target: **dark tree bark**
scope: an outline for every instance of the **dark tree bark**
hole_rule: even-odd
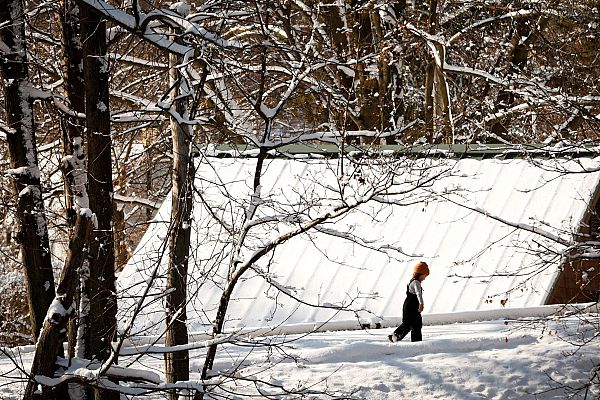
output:
[[[63,270],[58,285],[53,305],[48,314],[40,334],[31,368],[31,376],[28,382],[23,399],[27,400],[54,399],[65,399],[66,391],[57,396],[53,387],[42,386],[42,390],[38,391],[38,384],[34,377],[38,376],[53,377],[57,368],[56,363],[57,358],[63,351],[62,347],[68,322],[74,313],[74,299],[78,278],[78,273],[85,259],[86,251],[92,226],[92,214],[88,213],[79,215],[69,243],[69,249]]]
[[[95,10],[82,5],[81,10],[81,24],[84,47],[84,71],[87,137],[88,175],[88,188],[90,209],[97,215],[98,226],[93,230],[90,248],[89,271],[89,278],[84,289],[89,303],[89,313],[82,323],[86,326],[83,336],[86,358],[99,363],[108,359],[111,352],[111,342],[115,339],[116,329],[115,260],[112,222],[113,208],[113,191],[111,149],[112,145],[110,127],[109,98],[109,69],[107,56],[106,23]],[[119,393],[95,389],[94,397],[98,400],[119,400]]]
[[[532,31],[530,23],[527,19],[518,19],[514,21],[514,32],[511,39],[510,53],[506,56],[509,62],[508,69],[509,74],[517,74],[522,73],[525,69],[527,64],[527,60],[529,56],[529,45],[533,40],[535,35]],[[512,107],[516,99],[513,91],[506,89],[501,89],[497,97],[496,104],[496,111],[501,112]],[[506,140],[510,139],[508,133],[511,120],[508,118],[495,122],[491,127],[491,131],[502,139]]]
[[[186,288],[190,240],[190,230],[192,206],[194,169],[191,157],[191,129],[186,126],[181,126],[175,118],[171,116],[171,126],[173,145],[172,201],[173,205],[171,215],[172,227],[169,240],[170,256],[167,280],[167,290],[171,290],[166,298],[166,317],[167,327],[165,345],[170,346],[188,344],[187,319],[186,312],[187,292]],[[189,380],[189,355],[187,350],[165,354],[165,369],[166,381],[170,383]],[[179,94],[179,74],[175,66],[182,60],[172,53],[169,57],[170,67],[170,78],[172,90],[171,100],[178,115],[184,115],[186,110],[185,99],[178,99]],[[169,395],[170,400],[175,400],[179,397],[177,391],[172,391]]]
[[[85,88],[82,68],[83,58],[79,20],[79,7],[71,0],[63,0],[63,9],[61,13],[62,43],[62,49],[63,53],[62,64],[65,83],[65,90],[71,109],[78,114],[85,114]],[[85,121],[73,116],[68,116],[62,121],[63,133],[63,153],[65,157],[77,157],[80,159],[72,160],[80,164],[84,163],[82,147],[84,126]],[[76,215],[75,207],[76,197],[82,197],[82,192],[86,187],[80,187],[75,175],[79,172],[73,170],[74,163],[69,163],[62,168],[65,176],[65,197],[70,226],[74,227]]]
[[[18,195],[17,208],[17,216],[19,227],[18,240],[21,247],[21,254],[25,275],[33,337],[37,337],[45,319],[46,312],[54,297],[54,282],[46,221],[38,166],[33,111],[33,103],[29,93],[31,86],[28,80],[24,24],[24,9],[22,0],[11,0],[0,6],[0,40],[11,50],[0,58],[0,77],[3,81],[5,116],[7,129],[6,133],[10,157],[11,173],[14,183],[14,191]]]
[[[62,170],[65,180],[65,199],[70,231],[74,228],[78,207],[90,208],[87,193],[87,179],[85,169],[84,139],[83,134],[85,121],[73,116],[68,116],[62,121],[63,141],[63,159]],[[61,14],[62,42],[62,49],[63,53],[62,64],[65,83],[65,91],[72,110],[79,114],[85,114],[85,88],[82,68],[83,58],[83,51],[81,45],[81,37],[79,15],[79,7],[71,0],[63,0],[63,8]],[[75,356],[77,328],[77,319],[71,319],[68,327],[69,351],[70,358]],[[75,297],[76,304],[80,304],[79,285]]]

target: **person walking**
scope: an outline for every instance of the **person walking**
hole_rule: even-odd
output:
[[[421,313],[424,308],[424,303],[422,294],[423,290],[421,284],[429,274],[429,267],[425,262],[421,261],[414,266],[412,279],[407,286],[406,297],[403,306],[402,322],[388,338],[389,342],[395,342],[400,341],[410,332],[412,342],[422,341],[422,318]]]

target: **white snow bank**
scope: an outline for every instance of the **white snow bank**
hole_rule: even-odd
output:
[[[344,342],[325,348],[302,350],[298,354],[302,359],[309,360],[311,364],[318,364],[336,362],[349,362],[374,361],[395,352],[400,354],[404,357],[414,357],[426,354],[453,353],[468,353],[482,350],[499,349],[512,349],[516,347],[534,343],[538,340],[532,336],[524,335],[508,339],[506,334],[499,333],[492,335],[487,335],[483,337],[472,337],[430,340],[421,342],[413,343],[409,341],[404,341],[386,346],[381,346],[381,342],[375,342],[368,339],[362,342]]]
[[[516,320],[526,318],[543,318],[551,316],[566,316],[581,312],[600,312],[600,308],[597,303],[587,303],[566,305],[562,304],[523,308],[509,308],[463,312],[422,314],[424,326],[442,325],[485,321],[504,320]],[[344,331],[366,329],[379,329],[395,327],[401,324],[403,318],[396,316],[380,319],[375,318],[368,320],[360,321],[356,319],[352,320],[334,320],[323,322],[290,324],[242,329],[229,332],[233,337],[246,339],[270,336],[292,335],[316,332]],[[126,341],[135,347],[160,344],[164,343],[164,337],[158,336],[132,336]],[[194,348],[206,347],[203,342],[209,340],[213,337],[205,332],[190,332],[189,336],[191,344],[187,347]]]
[[[386,337],[392,329],[330,332],[274,338],[255,347],[248,342],[220,345],[213,371],[228,374],[221,394],[229,398],[249,398],[256,395],[256,387],[243,379],[257,379],[271,386],[261,386],[265,391],[280,386],[287,390],[306,388],[313,390],[326,390],[340,398],[379,400],[420,399],[474,400],[483,398],[495,400],[553,400],[567,398],[583,400],[587,389],[587,399],[600,397],[600,380],[591,378],[594,366],[600,365],[600,347],[597,342],[585,342],[592,339],[600,323],[599,314],[580,315],[574,317],[537,321],[538,327],[530,320],[481,322],[426,326],[423,331],[424,342],[412,343],[407,340],[391,344]],[[10,355],[28,370],[34,354],[32,346],[15,349],[1,349],[8,353],[0,353],[0,398],[8,400],[20,399],[24,388],[22,371],[14,368]],[[131,357],[121,356],[119,376],[146,380],[164,388],[163,358],[155,355],[139,356],[130,351]],[[190,384],[199,379],[205,355],[202,350],[190,351]],[[153,400],[165,398],[163,393],[156,393],[143,398]],[[83,366],[76,358],[71,365],[71,371]],[[272,398],[292,398],[280,392]],[[86,371],[80,370],[76,373],[87,377]],[[265,347],[265,343],[284,347]],[[311,399],[321,399],[326,397],[314,395]],[[134,391],[134,385],[123,389]]]

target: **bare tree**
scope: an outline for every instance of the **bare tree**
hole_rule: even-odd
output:
[[[89,275],[82,288],[82,296],[86,296],[88,310],[82,310],[83,340],[84,350],[86,358],[98,364],[108,360],[112,352],[111,343],[115,338],[117,326],[116,316],[115,265],[114,243],[112,218],[113,214],[112,147],[109,107],[109,66],[107,57],[106,26],[102,17],[95,9],[83,6],[81,10],[82,37],[84,44],[84,68],[86,113],[88,172],[88,188],[90,209],[96,214],[98,223],[92,232],[92,239],[89,251]],[[94,395],[96,399],[119,398],[118,394],[111,391],[97,390]],[[102,366],[103,370],[109,367]]]
[[[583,86],[580,79],[587,79],[589,71],[596,69],[597,60],[588,57],[589,51],[596,51],[597,43],[589,39],[596,36],[597,25],[590,20],[596,18],[597,8],[584,2],[575,4],[557,1],[550,4],[537,4],[522,2],[491,8],[481,3],[457,4],[435,2],[440,22],[434,34],[408,14],[403,20],[406,30],[423,40],[443,77],[449,84],[447,94],[449,111],[453,116],[454,131],[461,133],[452,140],[466,138],[466,132],[473,132],[473,139],[480,141],[508,143],[525,143],[551,141],[568,138],[574,140],[596,137],[598,120],[595,111],[598,106],[597,86]],[[567,25],[572,31],[562,39],[579,42],[568,51],[570,59],[568,69],[559,60],[565,47],[557,43],[558,32],[565,32]],[[588,24],[582,23],[580,15],[589,15]]]
[[[193,132],[191,125],[183,125],[182,120],[190,115],[187,104],[192,89],[190,83],[179,71],[184,59],[174,54],[169,54],[169,74],[171,91],[170,98],[171,128],[173,147],[172,201],[171,217],[172,225],[170,230],[169,245],[169,265],[167,276],[166,288],[169,292],[166,298],[166,321],[165,346],[184,345],[188,343],[187,317],[187,295],[188,263],[190,251],[190,227],[192,222],[194,165],[192,160]],[[189,354],[187,350],[165,354],[165,371],[166,381],[170,383],[189,380]],[[171,400],[176,400],[180,397],[176,391],[172,391],[169,396]],[[178,10],[184,17],[188,10]],[[174,30],[174,37],[182,32]]]
[[[61,14],[62,39],[61,48],[63,52],[62,64],[65,81],[65,92],[74,115],[66,117],[63,122],[63,152],[67,162],[62,165],[65,178],[65,188],[67,213],[72,214],[69,222],[73,225],[76,215],[76,209],[80,208],[77,204],[77,199],[87,196],[83,193],[86,189],[86,181],[81,182],[80,178],[85,178],[83,173],[84,169],[84,129],[85,121],[80,117],[85,115],[85,86],[83,76],[83,50],[81,40],[79,9],[72,0],[63,0]]]
[[[537,2],[508,5],[488,2],[407,4],[402,1],[339,1],[334,4],[298,1],[230,1],[205,1],[188,15],[162,8],[163,2],[78,0],[82,10],[85,76],[89,206],[99,217],[90,252],[89,275],[85,266],[79,271],[84,283],[81,301],[82,358],[88,360],[97,380],[82,374],[64,378],[97,389],[97,398],[135,389],[144,394],[158,391],[202,397],[207,392],[218,395],[232,389],[228,382],[250,381],[261,387],[261,379],[245,375],[240,365],[213,371],[221,345],[269,346],[260,340],[243,338],[229,328],[228,310],[250,275],[270,284],[273,297],[286,296],[302,305],[338,311],[355,311],[352,300],[331,306],[313,302],[278,283],[269,259],[286,244],[318,232],[370,247],[369,238],[356,235],[339,221],[354,212],[374,212],[366,205],[386,205],[425,200],[413,194],[439,177],[437,171],[372,152],[355,159],[345,149],[356,137],[375,146],[382,141],[423,142],[555,140],[593,135],[598,123],[598,87],[586,88],[582,81],[597,75],[597,59],[579,55],[576,68],[591,71],[585,78],[566,80],[567,68],[548,62],[541,53],[563,54],[554,30],[575,27],[571,43],[581,43],[582,55],[598,48],[588,37],[596,31],[588,23],[597,13],[588,4],[556,2],[549,8]],[[128,179],[146,177],[155,155],[168,148],[160,161],[173,158],[172,214],[163,217],[171,221],[168,270],[162,270],[162,260],[154,260],[147,286],[133,303],[132,317],[115,338],[114,227],[122,228],[128,219],[121,206],[121,223],[111,225],[116,201],[151,211],[154,206],[131,190]],[[326,165],[335,176],[333,187],[315,178],[298,198],[281,200],[268,191],[272,156],[289,143],[318,144],[325,142],[339,145],[339,159]],[[156,341],[165,340],[165,347],[142,348],[134,357],[154,352],[166,355],[166,379],[115,366],[128,337],[135,334],[135,319],[145,305],[163,300],[168,308]],[[249,146],[258,155],[250,161],[251,180],[200,179],[202,187],[192,186],[196,165],[205,172],[220,165],[211,160],[211,145],[198,150],[192,146],[192,133],[202,141],[223,140]],[[83,110],[78,88],[77,54],[70,55],[65,76],[70,119],[66,129],[65,160],[84,159],[84,151],[76,129]],[[198,311],[207,343],[187,343],[189,328],[199,322],[187,320],[186,310],[202,286],[217,283],[219,302]],[[214,245],[214,253],[191,265],[190,235],[196,231]],[[189,380],[188,351],[199,349],[204,357],[200,381]],[[83,181],[66,186],[66,196],[74,206]],[[192,190],[200,199],[204,219],[192,218]],[[108,68],[107,31],[115,53],[109,57],[119,68]],[[211,202],[210,191],[222,192],[223,203]],[[54,88],[45,74],[40,72],[39,85]],[[171,122],[172,146],[161,131]],[[73,172],[86,168],[83,164],[65,163]],[[179,74],[167,83],[166,72],[177,69]],[[58,98],[56,93],[37,93],[38,98]],[[399,182],[402,173],[413,174],[413,180]],[[10,139],[14,129],[7,123],[3,128]],[[171,181],[168,167],[160,174]],[[299,397],[308,393],[300,390],[290,394]],[[287,393],[275,384],[275,394]],[[108,344],[118,338],[114,350]],[[111,141],[117,135],[123,143]],[[510,45],[500,46],[509,37]]]
[[[10,156],[11,169],[7,171],[13,179],[15,193],[18,197],[17,204],[17,218],[19,225],[18,241],[21,247],[21,255],[27,283],[28,301],[31,319],[32,335],[37,337],[43,324],[46,312],[54,296],[54,283],[48,235],[37,156],[37,150],[34,123],[32,88],[28,75],[24,17],[25,11],[22,0],[13,0],[0,9],[0,41],[4,55],[0,62],[0,71],[3,80],[6,125],[2,124],[2,131],[6,134]]]
[[[41,385],[41,392],[39,388],[41,383],[36,380],[36,376],[54,376],[57,368],[56,363],[57,357],[63,353],[62,348],[68,323],[75,313],[75,296],[79,272],[85,262],[86,254],[90,233],[92,229],[94,216],[86,209],[82,209],[77,219],[77,223],[73,232],[69,246],[69,253],[58,284],[56,297],[48,310],[46,320],[42,329],[32,364],[30,375],[23,398],[24,400],[41,399],[47,399],[60,398],[69,397],[67,392],[56,393],[53,386]],[[61,389],[67,389],[63,385]]]

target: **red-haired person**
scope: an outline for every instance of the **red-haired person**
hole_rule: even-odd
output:
[[[392,342],[400,341],[411,331],[411,342],[422,341],[422,320],[421,313],[424,308],[421,283],[429,274],[429,269],[427,264],[421,261],[416,264],[413,271],[413,277],[407,286],[406,297],[403,306],[402,324],[394,331],[392,335],[388,335],[388,340]]]

